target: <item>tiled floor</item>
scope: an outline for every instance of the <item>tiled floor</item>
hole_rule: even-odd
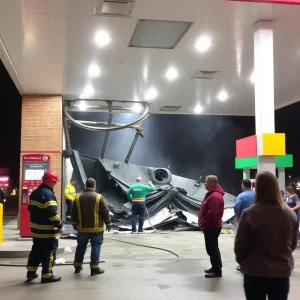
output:
[[[28,299],[33,300],[42,300],[64,299],[81,300],[86,298],[112,300],[119,299],[146,300],[194,300],[203,299],[207,300],[222,299],[244,299],[242,283],[242,277],[235,269],[236,265],[233,253],[233,236],[228,235],[220,237],[220,242],[224,265],[223,278],[219,279],[205,279],[203,271],[209,264],[205,251],[203,235],[198,232],[156,234],[140,236],[107,235],[107,237],[154,246],[166,248],[178,253],[181,258],[180,262],[174,263],[175,256],[161,251],[129,245],[106,239],[103,248],[101,259],[106,261],[103,265],[107,273],[97,277],[90,277],[87,265],[81,274],[75,275],[71,266],[58,266],[54,269],[56,274],[62,276],[62,281],[55,284],[43,285],[39,284],[39,280],[30,284],[23,283],[26,270],[22,268],[0,267],[0,291],[1,299],[10,300]],[[296,250],[295,254],[296,268],[291,281],[291,293],[289,299],[294,300],[299,299],[300,291],[300,250]],[[72,262],[74,253],[59,255]],[[10,262],[22,263],[26,260],[18,259]]]

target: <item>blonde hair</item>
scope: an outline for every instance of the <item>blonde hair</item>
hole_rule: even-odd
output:
[[[262,205],[269,204],[274,205],[283,209],[283,208],[287,207],[283,200],[282,197],[277,178],[271,172],[266,171],[259,173],[256,177],[256,186],[255,205]]]
[[[216,185],[218,185],[218,177],[214,175],[208,175],[207,177],[206,175],[206,180],[212,182]]]

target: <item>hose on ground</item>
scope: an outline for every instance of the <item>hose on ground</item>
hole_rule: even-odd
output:
[[[148,248],[163,251],[169,253],[175,256],[176,256],[177,259],[176,260],[171,262],[172,263],[176,263],[180,261],[180,259],[179,255],[172,251],[167,249],[151,246],[135,243],[113,238],[106,237],[105,239],[106,239],[118,242],[123,243],[140,247]],[[26,264],[0,264],[0,267],[26,267]],[[67,262],[63,264],[58,264],[54,266],[73,266],[73,262]],[[90,264],[90,262],[85,262],[82,264]],[[100,261],[100,263],[105,263],[105,261]],[[89,245],[88,247],[90,247]]]
[[[106,239],[117,241],[123,243],[137,246],[142,247],[158,250],[163,251],[169,253],[173,255],[177,258],[176,260],[172,261],[172,263],[176,263],[180,261],[180,258],[178,254],[170,250],[162,248],[152,246],[141,244],[130,242],[125,241],[112,238],[107,238],[106,236]]]
[[[28,265],[24,264],[0,264],[0,267],[25,267]],[[55,264],[55,267],[64,266],[73,266],[73,262],[67,262],[63,264]],[[89,262],[83,262],[84,265],[89,264],[91,263]],[[105,263],[105,261],[101,261],[98,263]]]

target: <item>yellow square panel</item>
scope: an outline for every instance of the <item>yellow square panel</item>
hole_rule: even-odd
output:
[[[285,155],[286,153],[285,133],[263,133],[262,136],[262,145],[263,151],[262,155]]]

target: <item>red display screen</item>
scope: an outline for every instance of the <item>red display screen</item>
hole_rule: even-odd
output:
[[[227,1],[244,2],[261,3],[281,4],[299,5],[300,5],[300,0],[227,0]]]

